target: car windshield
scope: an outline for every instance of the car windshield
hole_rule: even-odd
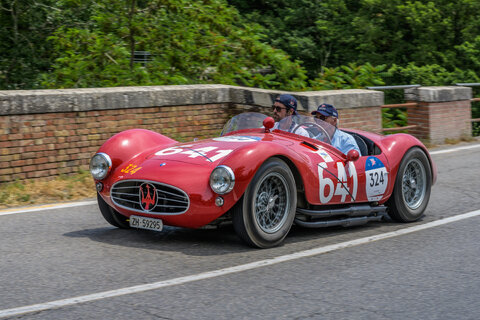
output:
[[[231,118],[225,125],[221,133],[222,136],[234,131],[246,129],[261,128],[263,125],[263,121],[267,116],[260,113],[256,113],[249,112],[245,113],[242,113]]]
[[[308,133],[308,137],[330,144],[336,129],[335,127],[319,119],[312,116],[296,115],[287,117],[276,123],[272,130],[278,129],[296,134]],[[242,113],[231,118],[225,125],[221,134],[222,136],[234,131],[246,129],[263,128],[263,121],[267,116],[260,113],[253,113],[249,112],[247,113]]]

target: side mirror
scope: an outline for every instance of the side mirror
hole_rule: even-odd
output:
[[[273,127],[275,123],[274,119],[272,117],[268,117],[263,120],[263,124],[266,133],[269,133],[271,128],[273,128]]]
[[[359,159],[359,152],[356,150],[353,149],[349,151],[348,152],[346,156],[346,160],[354,162]]]

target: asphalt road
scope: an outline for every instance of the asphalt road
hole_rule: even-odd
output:
[[[192,230],[167,227],[162,233],[115,229],[104,221],[95,204],[10,214],[0,211],[0,318],[21,319],[326,319],[480,319],[480,313],[480,198],[480,144],[465,144],[450,148],[452,152],[434,150],[433,157],[438,167],[439,175],[424,218],[415,224],[377,222],[353,228],[305,229],[294,227],[282,247],[265,250],[257,250],[244,246],[229,226],[216,230]],[[444,220],[456,216],[457,221]]]

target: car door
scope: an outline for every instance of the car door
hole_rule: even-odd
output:
[[[371,202],[380,201],[385,197],[389,178],[388,165],[386,159],[382,154],[374,156],[361,156],[355,161],[347,161],[344,155],[339,151],[331,146],[325,147],[320,146],[318,151],[316,151],[317,156],[315,161],[318,184],[318,204],[326,205],[335,204],[345,204],[357,202]]]

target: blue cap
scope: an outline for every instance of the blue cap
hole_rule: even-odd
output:
[[[314,115],[317,113],[319,113],[327,117],[330,116],[334,116],[332,117],[338,118],[338,113],[335,107],[329,104],[326,104],[324,103],[319,106],[318,107],[316,111],[311,112],[312,115]]]
[[[293,109],[293,114],[296,114],[297,106],[297,101],[292,95],[286,94],[281,94],[283,95],[279,95],[275,100],[277,102],[279,102],[289,109]]]

